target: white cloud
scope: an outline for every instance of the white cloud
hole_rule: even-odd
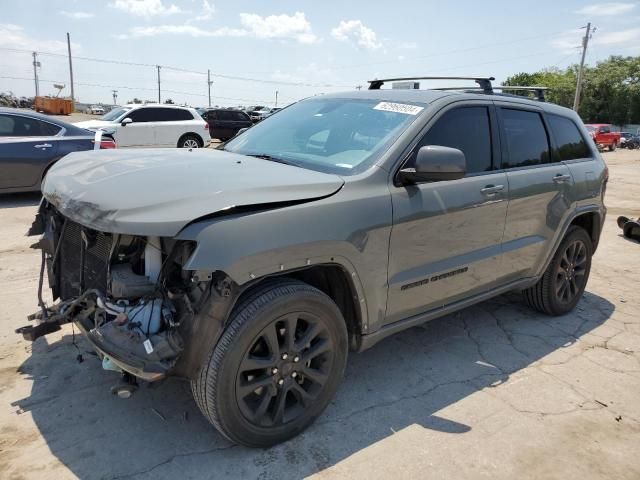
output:
[[[175,4],[165,5],[162,0],[114,0],[110,5],[111,7],[119,9],[136,16],[148,17],[162,15],[170,15],[184,12]]]
[[[39,40],[29,37],[24,31],[22,27],[12,24],[0,24],[0,46],[5,47],[42,52],[57,53],[67,53],[67,45],[66,41],[54,40]],[[81,47],[77,44],[72,42],[72,48],[76,53]]]
[[[577,10],[577,13],[584,15],[597,16],[614,16],[626,13],[634,9],[636,4],[630,3],[610,2],[612,3],[603,3],[590,5]]]
[[[73,12],[67,11],[61,11],[60,14],[67,17],[75,19],[87,19],[95,17],[95,14],[86,12],[78,11]]]
[[[382,47],[382,44],[378,42],[376,34],[373,30],[367,27],[359,20],[352,20],[346,21],[342,20],[338,26],[331,30],[331,34],[334,38],[340,41],[350,41],[361,47],[370,50],[375,50]]]
[[[619,45],[621,44],[631,46],[636,46],[640,45],[640,28],[635,28],[626,30],[610,32],[600,33],[598,35],[594,35],[592,43],[596,45]]]
[[[195,17],[193,21],[203,21],[210,20],[213,16],[216,10],[214,5],[210,4],[208,0],[202,0],[202,10],[201,14]]]
[[[248,34],[245,30],[237,29],[233,29],[225,27],[215,30],[207,30],[191,25],[186,24],[182,25],[163,25],[143,27],[132,27],[127,34],[118,35],[117,38],[124,39],[128,38],[149,37],[166,34],[180,34],[189,35],[193,37],[216,37],[229,36],[236,37],[245,36]]]
[[[418,48],[418,44],[414,42],[401,42],[398,46],[399,49],[408,50],[414,50]]]
[[[190,24],[174,25],[140,26],[131,28],[127,34],[118,35],[117,38],[123,39],[135,37],[148,37],[165,34],[178,34],[189,35],[193,37],[253,37],[261,39],[277,39],[281,40],[292,39],[305,44],[314,43],[318,38],[313,34],[310,23],[306,19],[304,13],[297,12],[293,15],[273,15],[265,17],[255,14],[240,13],[241,28],[222,27],[214,30],[207,30]]]
[[[556,36],[550,43],[551,46],[567,54],[580,48],[581,40],[584,35],[584,29],[573,29]]]
[[[590,15],[596,17],[601,17],[619,15],[629,12],[635,8],[635,4],[631,3],[611,2],[609,3],[598,3],[584,7],[576,12],[582,15]]]
[[[256,14],[240,13],[240,20],[242,25],[249,33],[257,38],[274,39],[293,39],[301,43],[308,44],[313,43],[318,39],[313,32],[310,24],[303,12],[297,12],[291,16],[286,14],[278,15],[271,15],[264,17]]]

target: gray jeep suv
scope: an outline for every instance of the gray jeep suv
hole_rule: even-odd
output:
[[[482,87],[466,90],[379,90],[382,81],[372,82],[370,90],[312,97],[288,107],[215,150],[112,150],[72,153],[53,166],[42,184],[43,202],[29,234],[41,236],[42,272],[46,271],[56,304],[46,306],[40,280],[39,310],[19,332],[31,341],[72,321],[93,345],[105,369],[121,372],[123,384],[115,392],[127,397],[138,379],[154,381],[173,375],[189,380],[200,411],[228,440],[262,448],[289,439],[308,427],[330,402],[344,373],[348,352],[365,350],[388,335],[512,290],[520,290],[529,306],[552,316],[572,311],[583,294],[606,212],[602,201],[609,172],[578,116],[572,110],[518,96],[495,93],[488,79],[476,79]]]

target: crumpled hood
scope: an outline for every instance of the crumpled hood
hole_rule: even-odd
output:
[[[73,123],[73,125],[80,128],[91,129],[98,129],[106,127],[114,127],[115,124],[113,122],[102,120],[87,120],[89,121],[84,121]]]
[[[94,230],[135,235],[175,236],[183,227],[197,218],[236,207],[311,200],[331,195],[338,191],[344,183],[341,177],[251,157],[211,149],[154,149],[120,150],[76,151],[61,159],[49,170],[42,184],[43,196],[65,216]]]

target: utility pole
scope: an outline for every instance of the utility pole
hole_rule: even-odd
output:
[[[582,51],[581,60],[578,72],[576,90],[574,99],[573,110],[577,112],[579,107],[583,76],[584,64],[588,43],[590,38],[591,30],[591,23],[589,22],[586,27],[586,33],[582,40]]]
[[[74,87],[73,70],[72,65],[71,46],[70,39],[70,35],[67,31],[67,34],[68,58],[69,62],[70,82],[71,97],[72,103],[72,110],[75,111],[75,102]]]
[[[41,65],[40,64],[37,60],[37,52],[34,51],[32,54],[33,56],[34,79],[35,85],[35,95],[39,97],[39,83],[38,78],[37,67]]]
[[[275,103],[274,107],[277,107],[278,101],[278,92],[276,89],[275,96]]]
[[[208,106],[211,107],[211,87],[213,83],[211,80],[210,75],[210,70],[209,68],[207,72],[208,78],[207,82],[208,84]]]
[[[118,91],[116,90],[112,90],[113,100],[113,105],[117,105],[117,95]]]
[[[161,101],[161,87],[160,72],[161,66],[159,65],[157,65],[157,72],[158,90],[158,102],[160,105]]]

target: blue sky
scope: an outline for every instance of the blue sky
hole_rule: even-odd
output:
[[[199,74],[210,69],[213,75],[213,103],[223,105],[273,104],[278,90],[280,106],[313,94],[352,89],[374,77],[423,75],[494,75],[499,81],[514,73],[555,66],[562,67],[579,61],[580,28],[590,21],[597,27],[586,60],[590,65],[613,54],[640,55],[640,1],[634,0],[615,2],[595,2],[574,0],[525,2],[495,0],[490,2],[410,0],[400,2],[283,0],[3,0],[0,22],[0,78],[0,90],[33,96],[34,88],[33,77],[30,54],[13,50],[35,50],[59,55],[40,55],[41,94],[55,93],[51,81],[69,85],[65,34],[70,31],[74,56],[173,67],[161,69],[163,98],[198,106],[207,104],[206,75]],[[157,99],[157,80],[155,67],[95,62],[78,58],[73,62],[77,98],[85,102],[111,102],[111,89],[118,89],[118,104],[134,98]],[[258,82],[224,77],[242,77],[265,80]]]

